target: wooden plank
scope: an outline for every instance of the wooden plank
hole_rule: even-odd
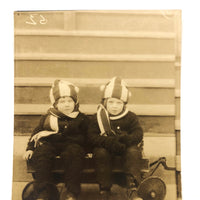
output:
[[[74,11],[66,11],[68,12],[64,12],[64,20],[63,18],[64,24],[64,30],[76,30],[76,16]]]
[[[144,132],[150,133],[154,132],[153,133],[165,134],[174,133],[175,127],[174,120],[175,122],[175,117],[173,116],[158,116],[138,115],[139,119],[139,121],[142,127]]]
[[[167,15],[168,16],[172,16],[178,12],[180,11],[178,10],[78,10],[74,12],[78,13],[82,13],[97,14],[123,14],[142,15],[159,15],[163,16],[163,14]]]
[[[173,104],[174,102],[174,89],[172,88],[148,87],[130,87],[129,90],[130,91],[132,95],[129,99],[129,104],[133,104],[131,103],[138,104]],[[27,86],[15,86],[14,89],[15,97],[14,99],[16,104],[20,103],[27,104],[25,103],[41,104],[50,103],[49,94],[49,92],[51,87],[49,86],[30,86],[30,84],[27,88]],[[99,86],[95,86],[91,84],[91,86],[83,86],[79,85],[79,93],[78,95],[80,104],[97,104],[101,101],[102,97],[102,91],[100,91],[100,84]]]
[[[175,27],[174,28],[175,23],[174,16],[175,12],[170,12],[161,10],[157,11],[148,11],[150,12],[142,11],[90,11],[79,11],[76,13],[77,25],[77,29],[82,30],[113,30],[117,31],[122,30],[129,30],[136,31],[134,30],[153,31],[158,31],[159,28],[159,30],[168,32],[169,31],[174,31]]]
[[[172,116],[139,116],[138,114],[139,121],[142,127],[144,132],[149,136],[152,136],[158,133],[157,138],[160,134],[168,136],[166,135],[174,134],[174,129],[175,131],[174,124],[174,117]],[[17,135],[30,135],[35,127],[38,125],[41,115],[15,115],[14,118],[14,134]]]
[[[174,64],[176,69],[180,69],[181,65],[181,63],[179,62],[175,62],[175,64]]]
[[[14,32],[15,36],[68,36],[93,37],[106,37],[126,38],[150,38],[155,39],[153,38],[161,39],[159,38],[166,39],[174,39],[175,37],[175,33],[173,32],[145,32],[139,31],[141,32],[135,31],[110,31],[88,31],[90,30],[84,31],[76,30],[72,31],[66,30],[37,30],[19,29],[15,29]]]
[[[87,54],[146,54],[162,54],[160,55],[167,54],[175,54],[175,50],[174,39],[164,38],[130,38],[102,37],[92,37],[88,36],[83,37],[77,36],[43,36],[45,35],[40,36],[36,35],[37,36],[21,36],[17,35],[19,36],[15,36],[15,52],[20,53],[59,53]]]
[[[130,104],[126,106],[130,109],[130,110],[135,112],[137,115],[164,116],[174,116],[175,114],[175,105],[171,104],[167,105],[141,105],[137,104],[137,105]],[[43,114],[47,111],[50,106],[51,105],[45,104],[15,104],[15,106],[14,111],[15,115],[38,115]],[[97,109],[97,105],[95,104],[83,104],[81,105],[80,106],[80,110],[85,113],[90,114],[95,113]]]
[[[39,30],[37,29],[41,30],[50,29],[50,30],[63,29],[64,25],[64,13],[59,11],[55,11],[51,12],[47,11],[21,11],[18,11],[14,12],[14,25],[15,29],[24,29],[35,30],[33,29]]]
[[[56,78],[62,77],[75,78],[73,77],[82,78],[107,78],[109,79],[114,76],[119,76],[123,78],[138,79],[138,78],[143,79],[174,79],[174,75],[175,71],[174,64],[173,62],[163,61],[102,61],[81,61],[75,60],[77,61],[64,60],[66,61],[58,60],[15,60],[15,76],[18,77],[34,77],[32,78],[39,77],[37,78],[58,77]]]
[[[165,136],[159,137],[151,137],[145,136],[144,139],[144,155],[148,157],[150,160],[150,162],[154,161],[158,159],[158,157],[165,155],[167,158],[167,164],[170,166],[174,166],[174,161],[175,153],[174,155],[175,149],[175,144],[174,146],[175,141],[174,136],[166,137]],[[27,175],[26,170],[26,163],[22,158],[23,154],[24,154],[28,139],[28,137],[21,136],[15,136],[14,139],[14,147],[13,168],[13,180],[16,181],[22,181],[28,179],[27,182],[31,177],[31,175]],[[158,173],[160,178],[160,176],[165,178],[167,177],[171,179],[168,175],[162,172],[167,172],[164,170],[159,170],[155,173],[157,174]],[[152,144],[153,146],[155,148],[152,148]]]
[[[68,26],[72,27],[74,26],[70,26],[73,19],[71,19],[71,14],[75,15],[77,23],[76,25],[78,29],[89,30],[93,29],[100,30],[135,30],[137,27],[137,30],[152,31],[157,31],[159,26],[159,29],[166,32],[170,30],[174,31],[174,17],[178,11],[174,10],[173,11],[165,10],[142,10],[138,11],[130,10],[120,10],[116,11],[112,10],[84,11],[38,11],[19,12],[15,12],[15,28],[24,28],[33,30],[39,27],[41,29],[51,29],[53,28],[58,29],[68,28]],[[31,22],[30,15],[32,13],[34,21],[39,26],[34,26]],[[46,19],[47,23],[43,23],[44,18]],[[62,26],[64,22],[66,25]]]
[[[181,106],[180,103],[180,98],[176,98],[175,101],[176,113],[175,111],[176,115],[176,119],[179,120],[180,118],[181,107],[179,106]]]
[[[14,135],[18,136],[23,135],[23,136],[28,135],[29,135],[33,132],[34,128],[36,128],[38,126],[40,118],[41,118],[41,115],[16,115],[18,116],[14,116]]]
[[[36,53],[32,52],[34,53],[15,53],[15,60],[67,60],[86,61],[136,61],[147,62],[145,61],[152,62],[156,62],[154,61],[161,62],[174,62],[175,60],[175,55],[171,54],[167,55],[162,55],[140,54],[134,55],[136,54],[131,55],[127,54],[101,54],[80,54],[60,53]]]
[[[175,75],[176,85],[176,89],[180,89],[181,87],[181,69],[180,68],[176,68]]]
[[[176,98],[180,98],[181,94],[181,93],[180,89],[175,89],[175,96]]]
[[[145,87],[166,88],[174,88],[175,86],[175,80],[173,79],[124,79],[124,80],[128,85],[130,87]],[[15,86],[25,86],[29,87],[36,86],[51,86],[53,82],[58,78],[54,77],[48,78],[34,77],[15,77],[15,78],[14,82]],[[80,87],[97,87],[108,82],[111,79],[105,79],[103,78],[99,79],[89,78],[91,79],[85,78],[61,78],[70,82],[71,82]]]
[[[180,124],[180,120],[176,119],[178,120],[175,120],[175,130],[179,131],[181,128]]]

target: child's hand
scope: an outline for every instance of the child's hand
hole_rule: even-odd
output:
[[[58,133],[55,131],[42,131],[40,132],[39,132],[32,137],[30,141],[32,142],[33,140],[35,143],[36,145],[39,140],[40,139],[44,137],[48,137],[49,136]]]
[[[124,144],[128,147],[132,145],[136,145],[140,143],[141,141],[141,139],[136,135],[124,135],[119,138],[119,142],[123,143]]]
[[[32,158],[33,152],[32,150],[27,150],[29,151],[26,151],[23,157],[24,160],[28,160]]]
[[[126,148],[125,144],[123,144],[119,142],[115,141],[117,142],[113,142],[110,148],[111,151],[111,152],[116,154],[119,155],[123,154],[125,152]]]

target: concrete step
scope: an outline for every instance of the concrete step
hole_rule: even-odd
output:
[[[101,37],[97,37],[83,36],[85,37],[77,36],[54,36],[50,35],[46,36],[42,35],[24,35],[26,36],[19,35],[15,35],[15,53],[19,54],[20,53],[39,53],[37,54],[44,53],[61,53],[84,54],[115,54],[113,55],[120,54],[151,54],[156,55],[171,54],[175,54],[175,44],[174,39],[164,38],[131,38]]]
[[[174,133],[175,127],[175,118],[171,116],[138,116],[139,118],[140,123],[145,133],[146,132],[151,132],[155,133],[164,134]],[[39,123],[40,117],[42,116],[38,115],[15,115],[14,118],[14,129],[15,135],[30,135],[34,129]],[[179,124],[178,120],[177,123],[178,124]]]
[[[129,104],[154,104],[152,105],[161,104],[174,104],[174,99],[175,95],[174,88],[134,88],[132,87],[128,89],[130,91],[132,95],[129,99]],[[14,88],[15,96],[15,103],[18,104],[50,104],[49,93],[51,87],[47,86],[28,86],[30,87],[22,86],[17,86]],[[100,91],[100,86],[91,87],[85,86],[80,86],[79,89],[79,95],[78,93],[80,105],[81,104],[97,104],[101,101],[102,95],[102,91]]]
[[[109,79],[115,76],[119,76],[123,78],[128,78],[135,79],[139,78],[144,79],[170,79],[175,77],[174,72],[175,74],[174,61],[151,60],[141,61],[109,61],[103,60],[105,61],[97,60],[98,61],[90,60],[90,57],[88,57],[88,60],[75,60],[77,61],[67,60],[63,57],[64,60],[52,60],[50,57],[50,60],[44,60],[42,57],[42,60],[15,60],[15,77],[45,77],[43,78],[51,77],[64,77],[75,78],[73,77],[82,78],[101,78],[103,77]]]

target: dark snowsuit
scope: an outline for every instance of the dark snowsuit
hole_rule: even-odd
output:
[[[91,119],[90,124],[88,130],[88,139],[89,143],[93,146],[94,160],[95,158],[97,180],[100,185],[100,189],[104,190],[108,190],[111,188],[112,184],[111,172],[112,168],[112,161],[115,156],[121,156],[122,161],[125,174],[134,176],[137,182],[141,182],[140,171],[140,161],[142,157],[142,151],[138,144],[143,142],[143,131],[138,121],[137,117],[134,113],[129,111],[126,115],[121,118],[113,120],[110,120],[111,128],[117,135],[111,136],[100,136],[100,131],[99,126],[97,120],[97,115],[94,115]]]
[[[33,150],[34,152],[32,158],[33,165],[36,171],[35,176],[36,182],[40,183],[43,182],[52,182],[52,177],[51,170],[53,165],[54,159],[58,154],[63,161],[65,170],[64,180],[68,191],[76,195],[80,194],[80,185],[81,171],[83,167],[83,163],[85,152],[84,153],[85,136],[87,131],[87,127],[88,121],[87,116],[80,112],[76,118],[71,118],[65,115],[60,115],[58,118],[58,125],[59,129],[58,133],[50,136],[46,137],[40,139],[41,143],[38,147],[34,148],[34,141],[31,143],[30,139],[26,150]],[[31,137],[41,131],[45,130],[44,125],[45,121],[49,115],[48,113],[41,118],[39,125],[35,129]]]

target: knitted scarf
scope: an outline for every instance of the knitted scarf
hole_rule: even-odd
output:
[[[52,107],[53,108],[50,108],[47,112],[48,114],[47,118],[46,118],[43,126],[45,130],[52,131],[56,131],[56,134],[59,130],[58,123],[58,118],[66,118],[66,116],[72,118],[76,118],[79,113],[79,111],[75,111],[70,113],[71,114],[66,115],[62,113],[58,110]]]
[[[59,132],[58,119],[61,118],[67,118],[65,117],[76,118],[78,116],[79,112],[78,110],[74,110],[73,112],[68,115],[66,115],[62,113],[58,110],[53,107],[51,107],[47,112],[48,115],[47,116],[44,122],[43,126],[44,130],[39,132],[36,134],[32,136],[31,141],[35,140],[35,146],[37,146],[37,144],[40,138],[47,137],[51,135],[56,134]]]
[[[115,135],[116,133],[111,129],[110,120],[116,120],[121,118],[127,114],[128,113],[128,109],[125,107],[122,112],[118,115],[114,116],[109,116],[108,112],[105,107],[101,104],[100,104],[97,109],[97,120],[100,130],[100,135],[102,136]]]

